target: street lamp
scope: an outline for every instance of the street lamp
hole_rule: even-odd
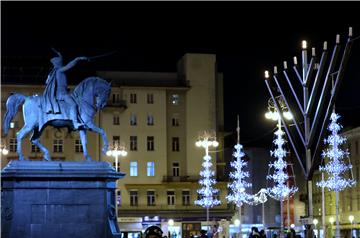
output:
[[[317,231],[317,237],[320,238],[320,231],[321,230],[317,229],[318,220],[317,219],[313,219],[313,223],[315,227],[315,228]]]
[[[205,149],[204,163],[202,164],[206,164],[205,169],[199,174],[204,173],[204,181],[206,181],[203,185],[206,191],[212,191],[211,182],[212,171],[209,169],[211,165],[209,153],[209,147],[215,147],[215,148],[219,146],[219,144],[216,140],[216,133],[213,131],[204,131],[199,135],[198,139],[195,144],[197,147],[201,147]],[[207,228],[209,231],[209,207],[211,207],[220,203],[218,200],[214,201],[212,192],[210,192],[211,194],[204,197],[203,199],[194,201],[196,202],[194,203],[203,207],[206,207]]]
[[[267,191],[267,189],[263,188],[261,188],[259,192],[254,195],[254,205],[256,205],[260,203],[262,204],[262,222],[264,230],[266,229],[265,222],[265,207],[264,205],[267,200],[267,195],[266,197]]]
[[[271,97],[268,101],[268,110],[265,114],[265,118],[273,120],[278,122],[277,125],[278,129],[281,130],[281,118],[278,111],[276,106],[275,103]],[[288,109],[286,103],[284,99],[281,95],[274,97],[277,102],[280,108],[283,113],[283,117],[287,120],[293,120],[293,116],[291,112]],[[287,197],[287,227],[289,231],[290,229],[290,198],[289,198],[291,194],[290,193]],[[265,70],[265,78],[269,79],[269,72]],[[277,72],[277,68],[275,66],[273,71]],[[289,184],[289,179],[287,182],[287,186],[290,187]],[[281,208],[283,203],[281,201]],[[281,210],[281,214],[283,214],[282,211],[282,207]]]
[[[124,157],[127,156],[127,152],[125,148],[125,145],[121,144],[116,141],[113,146],[112,149],[108,150],[106,153],[107,156],[111,156],[115,158],[115,171],[118,172],[118,157],[120,156]],[[116,216],[117,218],[118,206],[118,201],[117,196],[118,196],[117,192],[118,188],[118,180],[116,180],[115,198]]]
[[[348,218],[351,224],[351,237],[353,237],[353,226],[354,216],[353,215],[349,215],[349,217]]]
[[[6,155],[10,152],[9,151],[6,147],[6,144],[4,143],[5,144],[1,143],[0,146],[0,150],[2,155]]]

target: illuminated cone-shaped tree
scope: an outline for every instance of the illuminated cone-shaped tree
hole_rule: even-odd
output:
[[[242,225],[241,218],[241,206],[245,203],[249,204],[253,201],[253,196],[245,191],[245,190],[253,185],[245,180],[249,177],[249,172],[246,171],[247,162],[241,158],[246,154],[242,151],[243,147],[239,142],[239,132],[240,130],[239,125],[239,121],[237,126],[238,135],[238,139],[237,143],[234,147],[236,152],[232,153],[236,160],[230,162],[230,166],[234,169],[229,175],[232,181],[228,186],[230,190],[229,194],[226,198],[229,202],[233,202],[238,208],[240,225],[239,223],[239,236],[241,236]]]
[[[281,228],[280,233],[281,238],[284,236],[283,231],[284,226],[283,223],[283,202],[288,196],[292,196],[296,191],[297,193],[298,188],[294,186],[288,186],[289,175],[287,174],[287,170],[288,164],[285,159],[288,152],[283,148],[285,141],[283,138],[284,133],[281,129],[281,124],[279,120],[278,125],[278,129],[275,133],[276,137],[274,141],[275,146],[275,150],[271,151],[271,155],[277,159],[274,163],[269,163],[269,169],[273,168],[273,174],[267,176],[267,179],[273,182],[273,186],[268,188],[268,195],[276,200],[280,201]]]
[[[338,134],[342,127],[342,126],[336,122],[341,117],[334,112],[331,115],[331,121],[328,130],[332,133],[323,141],[329,146],[323,150],[322,156],[329,159],[325,166],[320,166],[319,170],[328,174],[328,179],[318,182],[316,186],[328,188],[331,191],[335,191],[336,197],[336,228],[335,237],[338,238],[340,237],[339,223],[339,192],[346,188],[351,187],[356,184],[351,175],[350,179],[345,176],[346,171],[351,172],[352,166],[350,162],[346,163],[342,160],[345,158],[349,158],[349,154],[348,150],[344,150],[339,147],[346,141],[346,138]]]
[[[201,180],[200,178],[199,183],[202,187],[196,191],[200,196],[200,200],[195,200],[195,204],[206,208],[207,216],[207,227],[209,224],[209,208],[216,206],[221,204],[220,200],[216,199],[215,196],[219,191],[212,186],[216,184],[215,176],[215,172],[211,168],[212,166],[211,157],[209,154],[209,146],[213,146],[215,147],[219,144],[215,141],[209,141],[206,137],[203,141],[197,142],[198,146],[201,146],[205,148],[205,156],[203,157],[203,161],[202,165],[203,169],[200,172]]]

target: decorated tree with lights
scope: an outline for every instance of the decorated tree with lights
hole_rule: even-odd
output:
[[[209,210],[210,208],[221,204],[220,200],[216,199],[214,195],[218,194],[219,190],[212,187],[216,184],[215,176],[215,172],[212,168],[211,156],[209,154],[209,146],[217,147],[219,143],[215,140],[211,141],[209,136],[205,133],[206,134],[203,139],[196,142],[196,146],[205,148],[205,155],[203,158],[202,169],[200,172],[201,179],[200,177],[199,183],[202,187],[196,191],[199,195],[200,199],[195,200],[195,204],[206,208],[207,216],[207,226],[209,222]]]
[[[319,170],[328,174],[327,180],[323,180],[317,183],[317,186],[327,188],[331,191],[335,191],[336,197],[336,230],[335,237],[338,238],[340,237],[339,221],[339,192],[349,187],[355,186],[355,182],[353,178],[347,178],[345,174],[347,172],[351,172],[352,167],[351,162],[345,163],[344,158],[349,158],[349,154],[348,150],[341,149],[341,145],[346,142],[346,138],[338,134],[342,127],[342,126],[336,122],[341,117],[334,112],[331,115],[331,121],[328,127],[330,134],[323,142],[328,145],[326,149],[324,149],[322,155],[323,159],[327,158],[329,159],[325,166],[320,166]]]
[[[227,185],[230,190],[230,194],[225,198],[230,202],[234,203],[238,207],[239,217],[239,231],[240,229],[239,237],[242,231],[241,220],[241,206],[245,203],[249,204],[253,201],[253,196],[246,192],[246,188],[249,188],[253,185],[245,180],[249,177],[249,172],[245,170],[248,163],[241,158],[244,157],[243,147],[240,143],[240,133],[239,120],[238,118],[237,135],[237,143],[234,147],[236,152],[232,153],[236,160],[230,162],[230,166],[234,169],[229,175],[232,180],[233,181]]]
[[[279,119],[278,125],[278,129],[275,133],[276,138],[274,139],[275,149],[269,153],[278,160],[274,162],[269,164],[269,169],[273,168],[273,174],[268,175],[267,179],[273,182],[273,186],[268,188],[268,195],[273,198],[280,201],[281,226],[280,237],[283,237],[283,201],[290,196],[297,192],[298,188],[294,186],[288,186],[287,181],[288,183],[289,177],[287,170],[288,164],[285,159],[288,152],[283,148],[283,147],[286,142],[283,137],[285,133],[281,129],[281,122]]]

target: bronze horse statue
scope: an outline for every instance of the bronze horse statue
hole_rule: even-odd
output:
[[[69,130],[78,130],[80,135],[84,156],[88,162],[92,160],[87,151],[87,142],[86,133],[88,129],[101,135],[103,140],[103,145],[102,152],[105,154],[108,149],[108,142],[105,131],[94,124],[94,118],[97,111],[102,109],[105,107],[111,92],[111,85],[104,79],[97,77],[87,77],[72,91],[71,96],[75,101],[78,107],[78,120],[83,122],[84,126],[77,129],[74,129],[73,124],[69,116],[69,111],[65,101],[58,101],[63,112],[56,114],[48,114],[42,110],[41,96],[35,95],[31,96],[27,96],[17,93],[12,95],[7,99],[6,106],[7,110],[4,117],[3,124],[3,131],[5,135],[8,133],[11,120],[13,119],[17,112],[20,105],[23,105],[23,110],[24,126],[17,134],[17,153],[19,156],[19,160],[25,160],[24,156],[22,152],[22,140],[31,130],[33,133],[30,139],[31,143],[39,147],[44,155],[44,160],[49,161],[51,160],[48,149],[40,143],[40,137],[45,127],[50,126],[57,128],[67,127]]]

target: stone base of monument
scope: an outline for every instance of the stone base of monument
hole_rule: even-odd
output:
[[[116,180],[122,178],[124,174],[115,172],[109,163],[105,162],[51,162],[29,161],[11,161],[2,171],[1,237],[6,238],[109,238],[120,237],[120,231],[118,227],[115,209],[115,194]]]

